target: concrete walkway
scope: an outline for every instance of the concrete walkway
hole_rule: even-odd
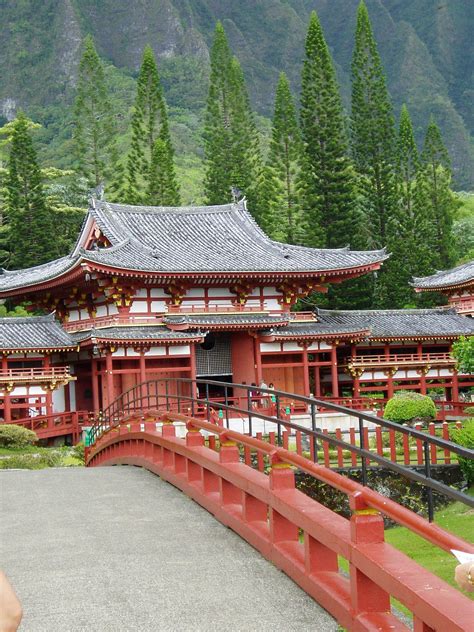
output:
[[[335,621],[285,575],[264,559],[244,541],[183,494],[151,473],[134,467],[77,468],[0,472],[0,563],[17,591],[24,608],[23,632],[35,632],[212,631],[304,631],[321,632],[337,630]]]

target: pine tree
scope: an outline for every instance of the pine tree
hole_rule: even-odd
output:
[[[147,201],[150,205],[161,206],[179,206],[179,195],[177,189],[174,185],[174,168],[168,145],[159,137],[154,144],[148,182]]]
[[[77,94],[74,106],[74,128],[73,137],[74,151],[78,170],[87,180],[90,186],[96,187],[112,177],[116,156],[115,140],[116,136],[116,125],[113,111],[107,88],[103,65],[96,51],[92,37],[88,36],[84,39],[83,52],[79,67]]]
[[[237,187],[248,197],[250,211],[258,215],[257,183],[261,178],[261,161],[259,151],[259,140],[241,67],[237,59],[232,57],[223,26],[219,21],[216,26],[213,44],[210,52],[211,68],[210,81],[205,120],[204,140],[206,176],[204,186],[208,204],[222,204],[229,200],[232,187]]]
[[[370,240],[366,246],[380,248],[386,245],[388,223],[396,205],[396,181],[395,174],[396,154],[394,121],[384,73],[373,34],[367,9],[362,0],[358,8],[354,50],[351,67],[352,71],[351,142],[352,153],[356,168],[361,177],[360,181],[365,202],[367,217],[370,227]]]
[[[129,203],[151,202],[147,197],[153,186],[151,180],[153,172],[152,164],[156,141],[161,140],[158,152],[162,154],[162,165],[161,174],[163,191],[161,199],[172,199],[174,204],[179,204],[179,195],[174,166],[174,153],[170,136],[166,104],[153,51],[150,46],[146,46],[137,82],[137,92],[131,124],[132,132],[131,146],[127,162],[127,184],[125,197]],[[155,203],[162,203],[155,197]],[[162,170],[166,162],[167,168]]]
[[[432,272],[433,230],[427,210],[419,180],[420,164],[411,121],[407,108],[403,105],[400,117],[397,151],[397,163],[398,205],[387,226],[387,244],[392,255],[385,268],[385,286],[384,299],[388,308],[404,307],[415,302],[414,292],[409,284],[412,276],[423,276]]]
[[[56,243],[56,233],[51,214],[48,210],[43,189],[41,174],[26,116],[20,112],[15,120],[11,142],[6,183],[6,211],[8,227],[8,236],[10,256],[9,267],[14,269],[35,266],[54,258],[57,254]]]
[[[308,227],[307,244],[311,246],[335,246],[346,245],[354,231],[354,184],[353,173],[347,153],[347,141],[342,106],[332,59],[316,13],[312,11],[305,46],[305,58],[302,75],[301,110],[301,125],[305,156],[302,172],[304,203]]]
[[[429,210],[429,214],[435,230],[433,250],[437,256],[434,262],[435,267],[439,269],[448,269],[454,265],[456,258],[452,232],[454,214],[459,204],[450,187],[451,183],[451,168],[449,155],[443,143],[440,131],[433,118],[431,117],[426,133],[421,159],[420,183],[423,188],[424,202]]]
[[[297,185],[301,161],[301,139],[295,107],[288,80],[285,74],[281,73],[276,91],[271,143],[264,178],[268,191],[259,191],[265,201],[265,207],[262,218],[262,227],[272,238],[289,243],[301,243],[303,230],[302,224],[303,220],[298,198]]]

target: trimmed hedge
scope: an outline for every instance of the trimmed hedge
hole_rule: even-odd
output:
[[[424,422],[433,420],[436,416],[436,408],[434,402],[430,397],[414,392],[407,391],[407,392],[396,393],[393,398],[389,400],[385,408],[384,417],[389,420],[399,423],[405,423],[415,421],[422,421]]]
[[[13,424],[0,424],[0,447],[15,448],[24,448],[37,442],[38,438],[35,432],[24,427]]]

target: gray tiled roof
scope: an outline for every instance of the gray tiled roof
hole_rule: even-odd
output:
[[[25,287],[40,282],[48,281],[57,277],[74,268],[81,258],[78,256],[67,256],[47,263],[22,270],[0,270],[0,293],[11,289]]]
[[[194,338],[199,341],[204,337],[196,332],[175,332],[170,330],[163,326],[145,326],[124,326],[108,327],[83,331],[75,332],[71,334],[72,338],[78,343],[89,339],[112,340],[129,340],[157,342],[169,340],[176,341]]]
[[[178,315],[168,314],[163,317],[163,323],[171,325],[188,325],[192,328],[211,326],[226,326],[246,325],[259,327],[272,326],[281,326],[287,323],[294,318],[294,314],[284,313],[280,315],[261,313],[253,313],[240,314],[230,313],[228,314],[190,314]]]
[[[287,245],[270,240],[257,225],[242,203],[205,207],[136,207],[97,201],[91,212],[104,233],[116,248],[99,250],[86,255],[87,260],[134,269],[170,272],[226,272],[254,271],[261,272],[284,271],[327,271],[367,265],[384,260],[386,256],[384,251],[352,252],[346,248],[333,250],[315,249]]]
[[[436,335],[438,337],[448,336],[469,335],[474,334],[474,319],[458,315],[454,310],[439,308],[435,309],[378,310],[352,311],[318,310],[318,318],[322,324],[332,326],[345,326],[350,331],[361,329],[369,329],[373,338],[419,337]]]
[[[30,317],[14,317],[0,318],[0,349],[15,349],[19,350],[36,349],[61,349],[74,348],[76,344],[70,335],[63,330],[58,322],[55,320],[53,314],[48,316]]]
[[[446,271],[439,271],[431,276],[421,277],[414,277],[411,285],[416,288],[425,289],[441,289],[458,285],[464,285],[468,283],[474,283],[474,260]]]
[[[352,251],[347,248],[335,249],[315,249],[278,243],[269,239],[257,225],[242,203],[203,207],[142,207],[113,204],[103,201],[94,201],[87,217],[94,219],[111,244],[110,247],[87,251],[81,248],[81,236],[72,255],[44,265],[20,271],[5,272],[0,277],[0,292],[31,285],[56,277],[84,261],[121,269],[160,273],[197,273],[201,272],[260,273],[329,273],[339,270],[376,264],[388,258],[385,251]]]
[[[318,309],[317,314],[317,322],[311,323],[294,323],[272,332],[275,337],[291,337],[364,332],[369,332],[369,338],[413,338],[431,336],[435,336],[439,338],[466,335],[474,335],[474,319],[459,315],[453,309],[418,309],[394,310],[340,311]],[[264,331],[263,335],[271,332]]]

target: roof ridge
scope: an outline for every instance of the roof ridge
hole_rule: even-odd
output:
[[[15,317],[15,316],[0,317],[0,324],[5,322],[24,323],[30,323],[47,322],[56,324],[66,333],[59,322],[55,320],[54,313],[45,315],[19,316]]]
[[[218,205],[186,206],[145,206],[113,203],[105,201],[99,201],[97,206],[92,210],[109,210],[117,212],[125,212],[146,214],[153,213],[159,214],[174,213],[184,214],[189,213],[195,214],[204,213],[230,212],[236,210],[243,210],[243,204],[239,203],[230,202],[226,204]]]

